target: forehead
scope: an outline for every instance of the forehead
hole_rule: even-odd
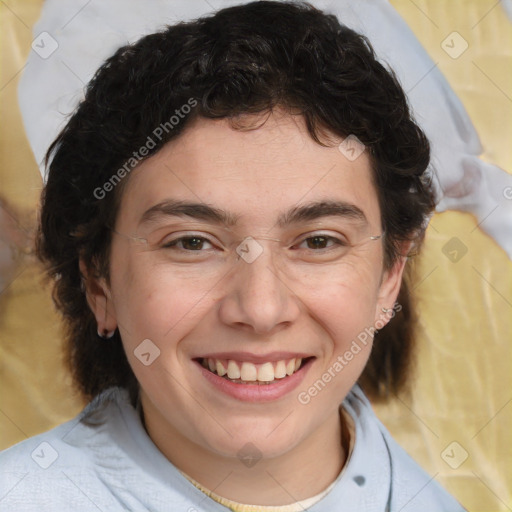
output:
[[[156,155],[141,163],[132,173],[123,194],[120,212],[122,224],[136,225],[149,208],[168,199],[209,204],[233,214],[239,223],[275,223],[277,216],[297,205],[321,201],[339,201],[354,205],[363,211],[371,225],[381,225],[377,197],[372,178],[371,165],[367,150],[352,162],[338,147],[343,138],[329,137],[327,148],[311,139],[301,116],[292,116],[278,111],[266,116],[248,116],[235,126],[227,119],[217,120],[198,118],[177,138],[170,141]]]

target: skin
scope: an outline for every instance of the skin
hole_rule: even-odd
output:
[[[87,277],[87,297],[101,330],[119,329],[127,355],[141,388],[141,398],[146,428],[155,445],[177,467],[215,493],[238,502],[265,505],[281,505],[314,496],[334,481],[347,460],[340,440],[341,428],[339,406],[364,369],[371,347],[371,341],[306,405],[299,404],[297,394],[308,389],[350,346],[359,333],[383,319],[382,307],[391,308],[398,294],[405,258],[400,259],[390,270],[384,270],[382,241],[368,238],[381,233],[380,212],[367,152],[350,162],[335,145],[326,148],[312,141],[301,118],[276,111],[256,130],[234,130],[227,120],[196,119],[180,136],[134,170],[124,190],[111,247],[110,282],[93,278],[82,263],[82,271]],[[193,359],[209,352],[243,351],[262,354],[280,350],[305,353],[316,357],[300,387],[279,399],[264,403],[247,403],[222,394],[203,377]],[[234,246],[248,235],[257,239],[264,251],[252,264],[235,257],[227,264],[220,250],[208,245],[205,260],[177,259],[173,250],[160,248],[172,233],[190,231],[214,239],[221,249]],[[222,225],[186,217],[158,218],[151,224],[138,225],[145,210],[168,198],[207,203],[239,217],[237,224],[226,230]],[[276,223],[280,214],[296,206],[322,200],[345,201],[363,210],[367,223],[336,217],[325,217],[280,228]],[[350,249],[321,256],[302,242],[301,235],[319,231],[331,237],[350,232],[353,242]],[[150,339],[162,351],[148,367],[135,358],[134,351],[143,339]],[[253,468],[242,464],[236,453],[250,441],[263,457]],[[286,257],[295,240],[303,250],[294,260]]]

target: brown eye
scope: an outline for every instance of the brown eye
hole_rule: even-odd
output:
[[[327,237],[319,236],[314,236],[316,237],[311,237],[306,240],[308,248],[313,249],[324,249],[327,245],[328,240]]]
[[[316,235],[318,236],[309,237],[304,240],[303,243],[306,243],[308,249],[319,250],[328,248],[334,245],[344,245],[341,241],[333,237],[321,235]]]
[[[167,248],[175,248],[187,251],[200,251],[205,248],[204,245],[207,244],[212,245],[206,238],[194,236],[188,237],[182,237],[174,240],[167,243],[162,247]],[[212,247],[210,247],[206,247],[208,249]]]
[[[188,238],[185,238],[181,239],[182,246],[184,249],[191,250],[199,250],[203,248],[204,241],[205,240],[198,237],[192,237]]]

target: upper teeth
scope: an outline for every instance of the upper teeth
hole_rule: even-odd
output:
[[[250,362],[240,362],[232,360],[221,360],[209,358],[203,360],[203,366],[208,367],[211,371],[216,373],[220,376],[227,376],[229,379],[247,381],[271,382],[275,379],[280,379],[292,374],[300,368],[302,362],[302,358],[294,358],[287,360],[283,360],[272,362],[266,362],[262,364],[254,364]]]

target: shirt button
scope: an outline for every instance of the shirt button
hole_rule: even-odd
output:
[[[360,475],[356,476],[353,479],[358,486],[361,487],[365,485],[366,480],[364,476]]]

